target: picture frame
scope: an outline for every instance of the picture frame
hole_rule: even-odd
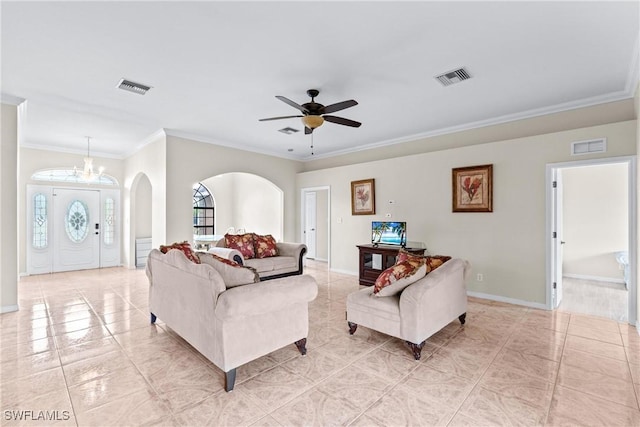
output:
[[[375,179],[363,179],[365,180],[353,181],[351,183],[351,201],[352,215],[371,215],[375,214]]]
[[[493,212],[493,165],[490,164],[458,168],[452,168],[452,212]]]

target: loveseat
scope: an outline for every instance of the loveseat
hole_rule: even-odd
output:
[[[352,293],[347,296],[347,317],[349,332],[353,335],[359,325],[405,340],[411,349],[416,360],[420,359],[422,349],[427,339],[457,318],[462,324],[466,323],[467,297],[465,281],[470,270],[469,262],[461,259],[451,259],[394,294],[383,296],[374,295],[375,288],[371,286]]]
[[[293,275],[299,275],[303,273],[303,258],[307,250],[306,244],[299,243],[277,242],[270,235],[262,236],[252,233],[247,233],[243,235],[225,235],[225,238],[218,240],[215,247],[209,249],[209,252],[234,261],[240,264],[254,268],[258,273],[261,280],[265,280],[285,277]],[[275,246],[267,256],[262,256],[259,252],[258,245],[266,241]],[[247,247],[253,244],[253,250]]]
[[[236,367],[295,342],[301,354],[306,354],[306,339],[308,332],[308,303],[317,296],[317,284],[311,276],[303,275],[278,279],[265,283],[259,282],[254,271],[218,259],[207,253],[194,254],[187,250],[188,258],[181,249],[169,249],[165,254],[155,248],[149,254],[146,270],[149,281],[149,306],[152,323],[160,319],[215,365],[225,372],[225,390],[230,391],[234,388]]]

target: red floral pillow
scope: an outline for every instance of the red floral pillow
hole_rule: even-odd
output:
[[[177,242],[167,246],[161,245],[159,249],[162,253],[166,254],[170,249],[176,249],[182,251],[189,260],[197,264],[201,263],[198,257],[192,250],[189,242],[185,241],[177,244]]]
[[[427,269],[424,258],[418,262],[409,260],[403,261],[383,271],[376,280],[374,287],[373,294],[380,297],[395,295],[411,284],[425,276]]]
[[[246,233],[248,234],[236,235],[225,234],[225,246],[228,248],[238,250],[242,255],[244,259],[250,259],[255,258],[254,239],[254,233]]]
[[[254,245],[256,258],[264,258],[276,256],[278,255],[275,238],[271,235],[267,235],[263,236],[259,235],[254,235]]]
[[[397,258],[396,263],[400,263],[405,261],[420,262],[425,262],[427,266],[427,273],[431,272],[452,258],[449,256],[436,255],[430,256],[426,256],[416,255],[401,249],[398,254]]]

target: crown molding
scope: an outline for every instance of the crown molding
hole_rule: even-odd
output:
[[[54,146],[28,143],[22,143],[19,148],[25,148],[45,151],[54,152],[58,152],[62,153],[86,156],[86,150],[80,150]],[[111,154],[113,153],[108,153],[91,150],[91,157],[109,158],[114,159],[122,160],[124,158],[122,156]]]
[[[266,150],[245,145],[239,143],[235,143],[224,141],[209,137],[196,134],[194,134],[173,129],[164,129],[167,135],[191,140],[234,149],[254,153],[291,160],[300,161],[302,158],[287,154],[281,154],[274,151]]]
[[[335,151],[329,153],[305,157],[300,160],[306,162],[327,158],[330,158],[362,151],[405,143],[427,138],[439,136],[517,121],[589,107],[634,98],[633,90],[629,91],[625,90],[612,93],[559,104],[552,106],[524,111],[460,125],[437,129],[435,130],[367,144],[352,148]]]
[[[132,156],[140,151],[145,147],[157,139],[162,137],[166,138],[167,134],[164,128],[160,128],[148,136],[144,139],[131,150],[123,154],[121,158],[125,159]]]
[[[14,105],[18,105],[22,104],[25,100],[26,99],[22,98],[12,95],[4,93],[0,93],[0,103],[5,104]]]
[[[638,35],[635,42],[629,67],[627,79],[625,87],[625,92],[629,93],[631,98],[634,96],[640,79],[640,35]]]

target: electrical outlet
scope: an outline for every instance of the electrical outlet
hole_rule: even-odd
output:
[[[386,213],[385,216],[387,218],[391,218],[392,216],[392,214],[390,213]]]
[[[477,276],[477,280],[478,282],[482,282],[483,280],[483,275],[482,273],[478,273]]]
[[[337,219],[337,223],[340,224],[343,222],[343,218],[342,217],[338,217]]]

